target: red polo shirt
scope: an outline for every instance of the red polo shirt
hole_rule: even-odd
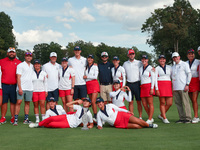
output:
[[[22,62],[21,61],[15,58],[14,60],[10,60],[7,56],[6,58],[0,60],[0,64],[2,73],[2,83],[7,84],[15,84],[17,83],[16,74],[16,69],[18,64]]]

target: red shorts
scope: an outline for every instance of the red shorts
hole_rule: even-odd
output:
[[[140,97],[153,97],[151,96],[155,95],[155,90],[153,95],[150,95],[151,85],[151,83],[147,83],[149,84],[143,84],[139,87],[141,88],[140,93]]]
[[[123,82],[120,82],[121,87],[123,87]],[[114,86],[113,84],[112,89],[113,87],[113,91],[115,91]]]
[[[0,96],[2,96],[2,89],[0,89]]]
[[[132,115],[128,113],[124,112],[118,112],[116,119],[114,123],[114,126],[117,128],[127,128],[129,121],[129,119]]]
[[[199,78],[197,77],[192,77],[191,81],[189,85],[189,92],[194,92],[199,91]]]
[[[171,81],[158,81],[158,88],[160,93],[160,97],[172,97],[173,96],[172,93],[172,85]]]
[[[71,89],[69,90],[59,90],[59,97],[64,97],[70,95],[71,95]]]
[[[35,102],[39,101],[40,100],[46,100],[46,92],[33,92],[32,101]]]
[[[96,79],[94,80],[88,81],[86,82],[87,94],[98,93],[100,92],[99,84],[97,80]]]
[[[127,110],[126,106],[121,106],[123,107],[118,107],[126,110]]]

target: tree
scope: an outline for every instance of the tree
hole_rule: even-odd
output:
[[[6,51],[7,51],[9,47],[16,47],[15,38],[15,37],[12,31],[13,28],[12,21],[8,15],[3,12],[0,12],[0,58],[1,58],[5,57],[6,53]]]
[[[193,8],[188,0],[174,0],[174,2],[173,6],[169,6],[165,8],[161,8],[154,10],[154,12],[151,17],[147,19],[145,23],[142,26],[142,32],[147,32],[149,35],[149,39],[147,39],[147,43],[151,46],[154,46],[154,50],[157,55],[164,54],[168,57],[167,58],[171,60],[171,55],[174,51],[178,52],[182,54],[186,57],[187,50],[191,48],[191,47],[195,45],[191,45],[196,43],[195,35],[198,30],[197,29],[198,12]],[[185,42],[188,41],[190,42]]]

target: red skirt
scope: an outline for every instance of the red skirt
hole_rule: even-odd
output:
[[[197,77],[192,77],[191,81],[189,85],[189,92],[194,92],[199,91],[199,78]]]
[[[2,89],[0,89],[0,96],[2,96]]]
[[[154,94],[152,95],[150,95],[151,85],[151,83],[146,83],[148,84],[143,84],[139,87],[141,88],[140,93],[140,97],[153,97],[151,96],[155,95],[155,91],[154,89]]]
[[[171,81],[158,81],[158,90],[159,88],[160,96],[158,97],[173,97],[172,92],[172,85]]]
[[[132,115],[128,113],[124,112],[118,112],[116,119],[114,123],[114,127],[119,128],[127,128],[129,121],[129,119]]]
[[[97,80],[96,79],[94,80],[88,81],[86,82],[87,94],[98,93],[100,92],[99,84]]]
[[[70,95],[71,95],[71,89],[69,90],[59,90],[59,97],[64,97]]]
[[[35,102],[39,101],[40,100],[46,100],[46,92],[44,91],[42,92],[33,92],[32,101]]]
[[[123,82],[120,82],[121,87],[123,87]],[[115,91],[114,86],[113,84],[112,89],[113,87],[113,91]]]
[[[127,110],[126,106],[121,106],[123,107],[118,107],[126,110]]]

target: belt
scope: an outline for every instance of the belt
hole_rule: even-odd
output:
[[[100,83],[100,85],[110,85],[112,83]]]
[[[139,82],[141,81],[132,82],[128,82],[127,80],[127,83],[132,84]]]

